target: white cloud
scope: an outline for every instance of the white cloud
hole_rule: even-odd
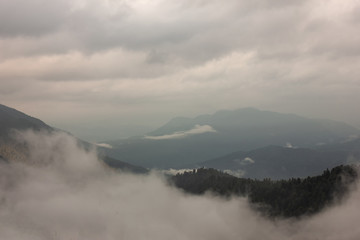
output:
[[[241,161],[245,164],[252,164],[256,162],[252,159],[253,158],[248,157],[245,158]]]
[[[285,145],[286,148],[297,148],[295,147],[289,142],[288,141]]]
[[[96,145],[100,147],[112,149],[114,147],[112,145],[105,143],[96,143]]]
[[[143,176],[119,173],[106,168],[99,161],[95,152],[79,148],[75,139],[65,134],[57,134],[25,132],[19,135],[18,139],[28,147],[29,158],[23,163],[0,163],[0,239],[23,239],[34,240],[63,239],[131,239],[195,239],[200,240],[231,239],[268,239],[272,240],[285,239],[301,240],[320,239],[328,240],[343,239],[352,240],[359,239],[360,233],[358,226],[360,219],[360,210],[358,206],[360,199],[360,191],[357,187],[343,204],[330,207],[320,214],[302,219],[284,220],[279,219],[273,221],[262,217],[250,208],[245,198],[233,197],[227,200],[208,195],[202,196],[188,195],[168,185],[160,175],[152,174]]]
[[[235,159],[232,161],[241,164],[239,165],[243,165],[254,164],[255,163],[255,159],[254,161],[253,159],[249,157],[245,157],[244,159]]]
[[[244,176],[246,172],[246,171],[239,169],[237,170],[233,170],[227,169],[222,171],[233,176],[240,178]]]
[[[191,172],[194,170],[192,169],[173,169],[171,168],[167,170],[162,170],[163,173],[172,175],[181,174],[185,172]]]
[[[189,130],[185,131],[174,132],[174,133],[166,135],[158,136],[147,136],[143,137],[146,139],[157,140],[162,140],[173,139],[184,138],[192,135],[196,135],[206,133],[215,132],[217,131],[210,126],[208,125],[195,125],[195,127]]]

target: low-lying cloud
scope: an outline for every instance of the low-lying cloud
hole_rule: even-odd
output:
[[[235,162],[241,165],[246,165],[253,164],[255,163],[255,159],[254,161],[253,159],[249,157],[246,157],[242,159],[234,159],[233,162]]]
[[[111,149],[114,147],[112,145],[105,143],[96,143],[96,147],[97,146],[105,148]]]
[[[294,146],[290,143],[290,142],[287,142],[285,145],[286,148],[298,148]]]
[[[164,135],[158,136],[146,136],[144,137],[145,139],[158,140],[175,139],[188,137],[188,136],[201,134],[205,133],[216,132],[216,130],[209,125],[195,125],[194,128],[191,129],[186,131],[181,131],[175,132],[171,134]]]
[[[360,233],[358,226],[360,219],[360,210],[358,206],[360,192],[357,188],[344,203],[328,209],[321,214],[300,220],[280,220],[272,221],[262,217],[250,208],[246,199],[234,197],[228,201],[211,195],[199,196],[188,195],[166,184],[162,176],[155,173],[141,176],[114,171],[106,167],[98,160],[95,150],[85,150],[79,146],[74,138],[62,133],[42,133],[24,132],[17,137],[28,147],[28,159],[24,162],[0,163],[0,239],[25,239],[30,240],[67,239],[110,239],[158,239],[195,239],[199,240],[224,239],[292,239],[296,240],[313,239],[359,239]]]
[[[242,161],[243,164],[252,164],[256,162],[251,158],[249,157],[245,157]]]
[[[193,171],[194,170],[189,168],[187,169],[175,169],[171,168],[169,169],[161,171],[163,172],[163,173],[171,175],[182,174],[185,172]]]
[[[239,177],[239,178],[244,176],[246,172],[246,171],[240,169],[236,170],[227,169],[222,172],[224,172],[230,175],[237,177]]]

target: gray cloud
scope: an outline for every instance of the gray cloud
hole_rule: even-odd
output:
[[[57,109],[62,108],[69,116],[77,108],[89,109],[96,104],[90,115],[94,120],[104,108],[112,110],[104,114],[114,116],[120,123],[126,112],[137,112],[134,116],[153,122],[152,127],[157,127],[169,118],[180,115],[188,116],[214,112],[222,108],[231,109],[250,106],[284,112],[293,112],[312,117],[331,118],[350,122],[360,127],[359,114],[354,103],[359,101],[359,41],[360,31],[358,17],[359,2],[353,1],[342,4],[337,1],[308,0],[295,2],[283,1],[218,1],[150,1],[79,1],[56,0],[51,2],[38,0],[32,2],[18,0],[0,2],[0,101],[15,107],[34,110],[32,114],[61,126],[62,122],[56,120]],[[47,109],[35,109],[40,105],[48,105]],[[136,120],[136,125],[144,125],[144,121]],[[105,133],[101,138],[111,137]],[[126,127],[118,131],[127,131]]]
[[[29,157],[24,163],[0,164],[0,238],[5,239],[70,239],[74,237],[81,239],[186,239],[303,239],[358,239],[360,232],[356,230],[360,215],[358,205],[360,192],[357,188],[343,204],[334,206],[315,216],[297,220],[280,220],[272,221],[261,217],[250,209],[245,198],[220,199],[209,194],[204,196],[189,196],[165,184],[161,176],[155,173],[148,176],[135,176],[124,173],[118,173],[104,167],[97,159],[94,150],[87,151],[77,146],[76,140],[65,134],[55,134],[27,132],[18,135],[18,139],[28,145]]]
[[[37,37],[57,31],[62,25],[64,20],[67,15],[67,11],[69,7],[69,3],[66,1],[54,1],[50,2],[45,0],[26,1],[20,0],[5,0],[0,2],[0,36],[6,37],[29,36]]]

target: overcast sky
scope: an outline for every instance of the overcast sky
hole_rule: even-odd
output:
[[[144,133],[160,126],[174,116],[194,116],[219,110],[252,107],[268,110],[296,113],[303,116],[327,118],[345,121],[360,128],[360,79],[360,2],[355,0],[303,0],[299,1],[277,0],[184,0],[180,1],[144,0],[0,0],[0,102],[39,118],[53,126],[62,128],[88,140],[99,140],[119,138]]]

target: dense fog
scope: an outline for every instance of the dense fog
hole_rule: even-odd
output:
[[[26,144],[28,151],[28,159],[24,162],[0,162],[0,239],[18,239],[37,240],[62,239],[66,240],[77,239],[95,240],[102,239],[155,239],[159,240],[178,239],[214,240],[221,239],[339,239],[359,239],[360,233],[358,226],[360,219],[360,192],[355,186],[348,199],[340,204],[328,207],[320,214],[298,220],[290,219],[269,220],[251,209],[246,198],[235,197],[227,200],[207,194],[203,196],[188,195],[168,184],[160,173],[153,172],[148,175],[135,175],[110,169],[99,161],[95,149],[87,150],[80,146],[74,138],[64,133],[35,133],[30,131],[17,134],[16,138],[22,144]]]

